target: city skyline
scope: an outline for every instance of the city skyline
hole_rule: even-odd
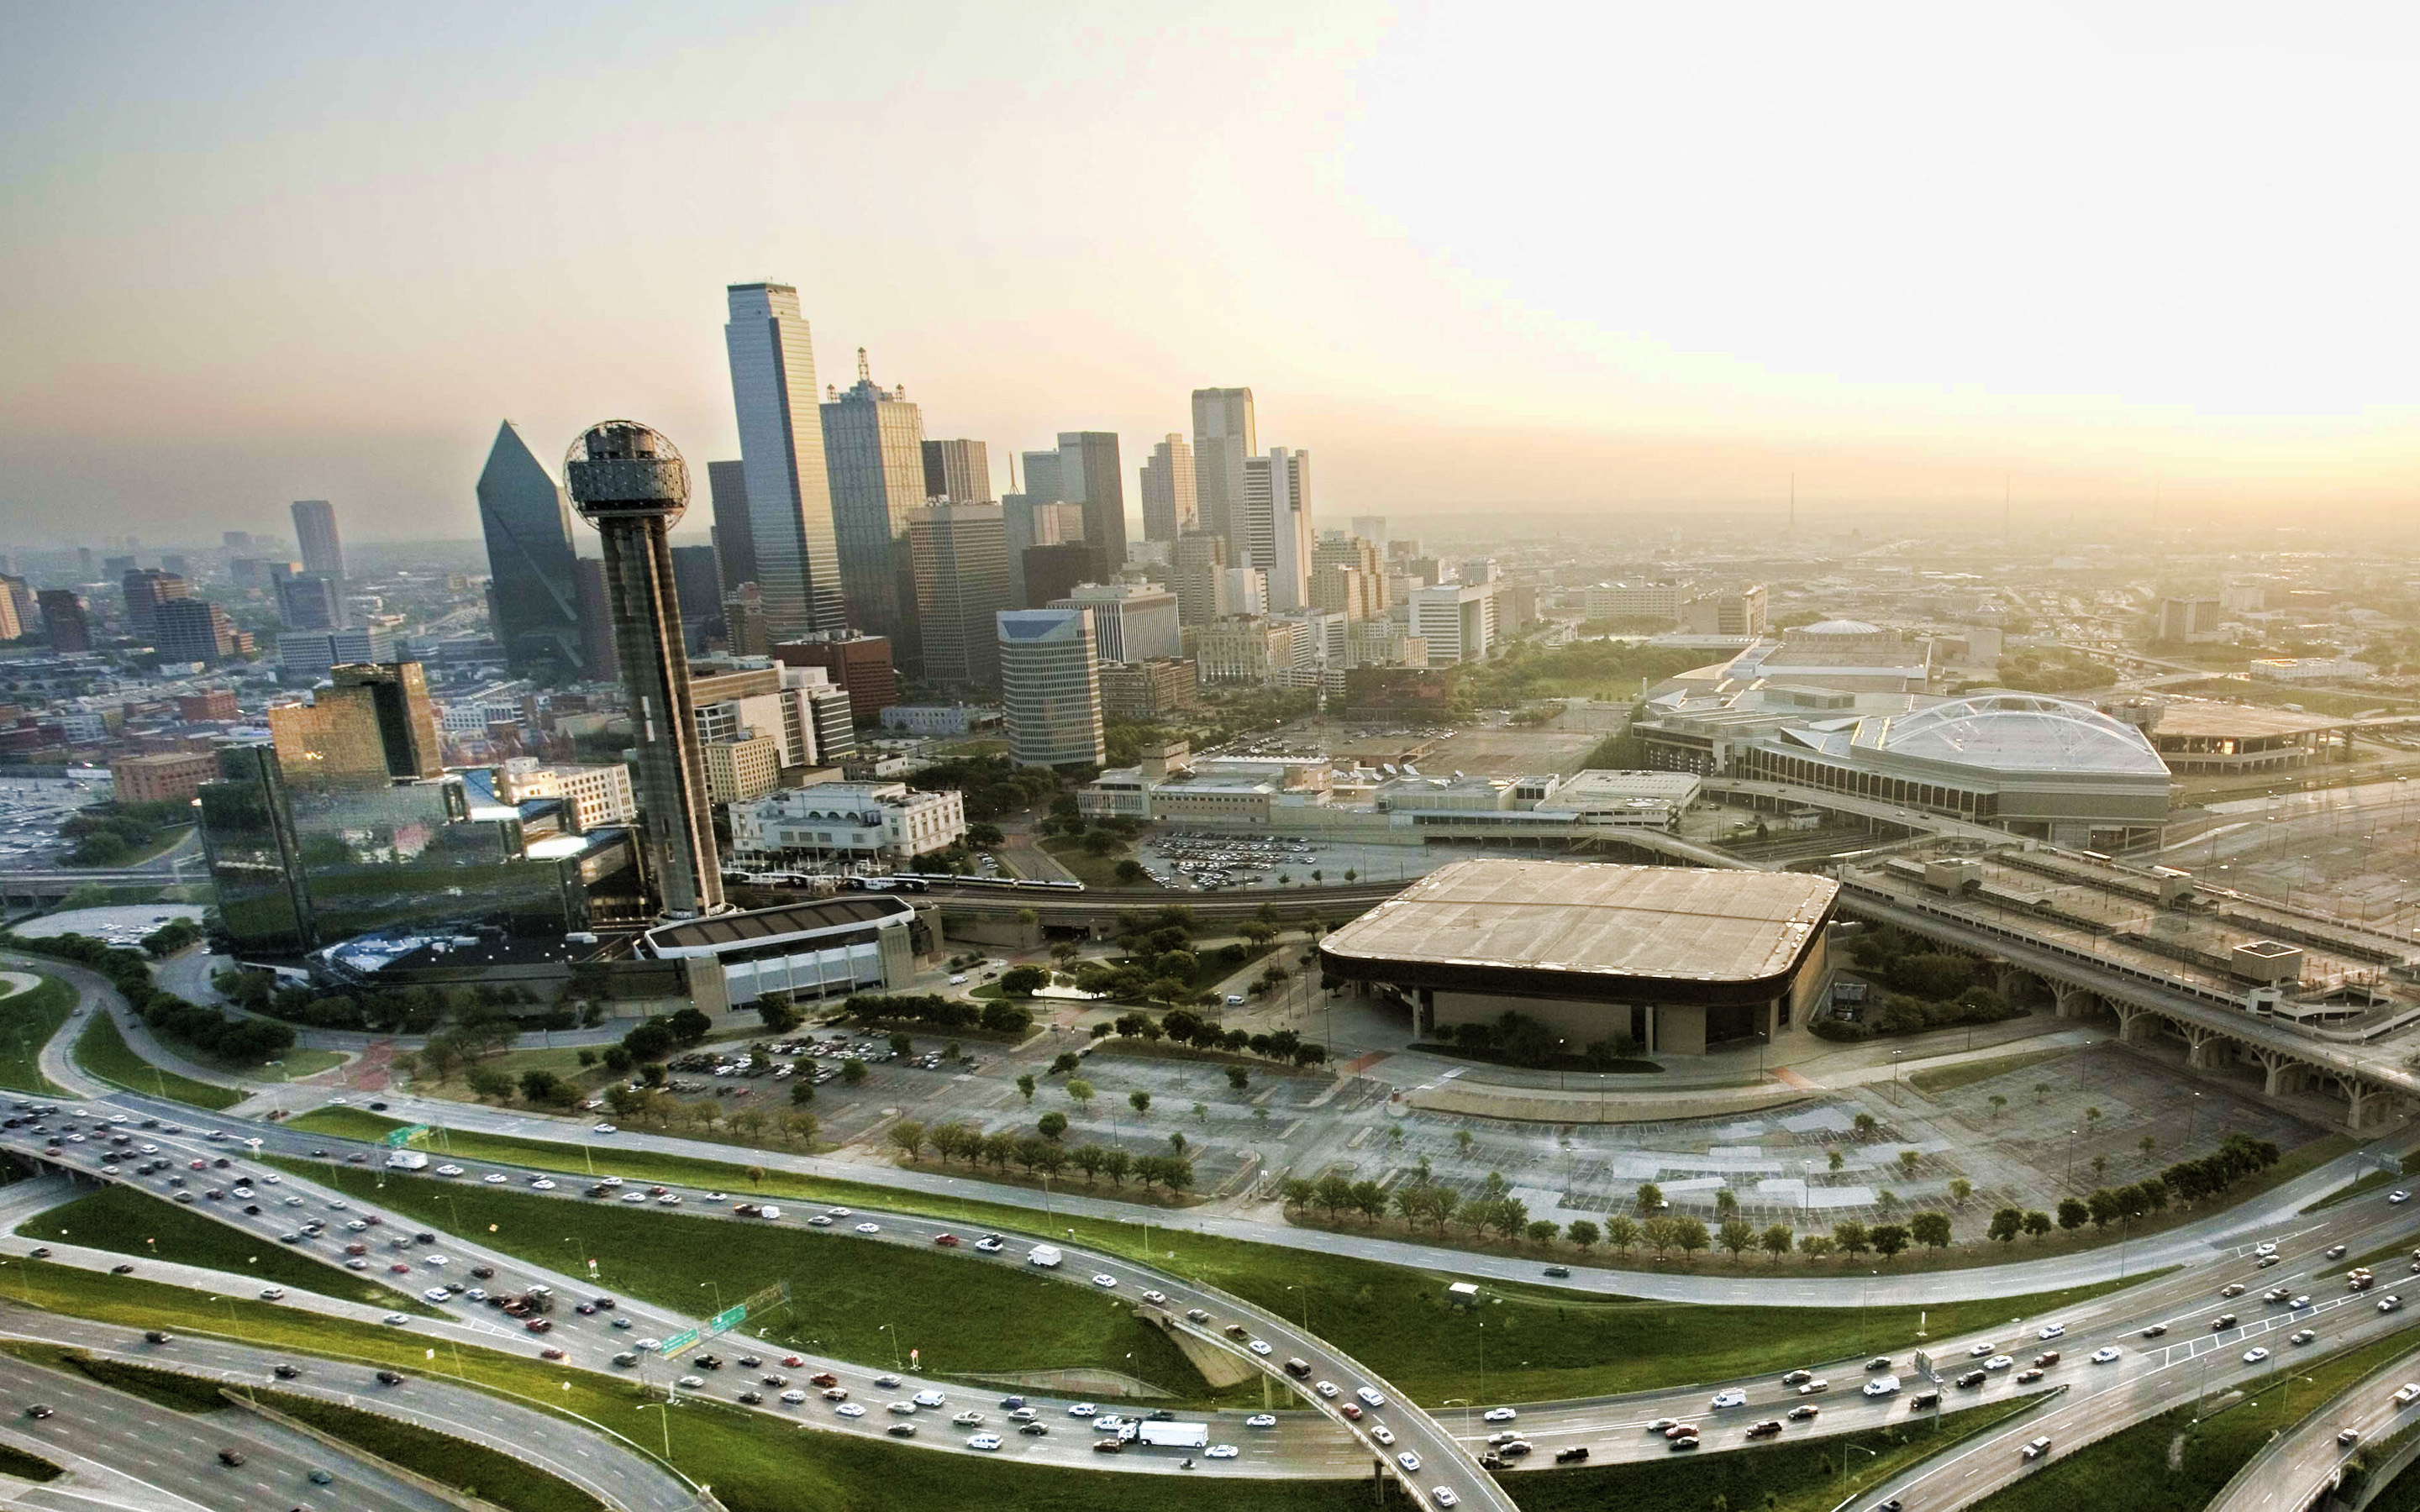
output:
[[[551,435],[604,411],[658,413],[705,458],[740,450],[711,323],[715,288],[759,277],[796,285],[831,363],[867,344],[927,409],[933,433],[984,439],[996,464],[1072,426],[1119,433],[1137,465],[1200,385],[1249,384],[1291,442],[1320,450],[1325,497],[1340,511],[1516,507],[1549,513],[1706,504],[1779,508],[1794,473],[1806,506],[1984,502],[2009,490],[2021,516],[2084,507],[2372,507],[2409,500],[2420,389],[2391,359],[2420,325],[2392,264],[2405,212],[2365,188],[2391,174],[2404,16],[2282,37],[2213,20],[2179,29],[2145,10],[2095,24],[2093,48],[1996,36],[1984,62],[1962,31],[1775,15],[1742,45],[1686,17],[1569,18],[1571,45],[1531,57],[1518,20],[1471,33],[1420,10],[1336,5],[1303,15],[1241,7],[1215,26],[1092,10],[1083,57],[1017,17],[934,6],[881,23],[845,6],[788,24],[745,13],[706,29],[635,9],[591,34],[515,17],[473,64],[419,68],[446,29],[272,11],[243,30],[88,10],[33,18],[3,131],[25,172],[6,193],[18,223],[53,228],[8,247],[0,438],[16,460],[0,531],[47,541],[83,525],[158,535],[194,519],[265,527],[294,498],[336,500],[357,539],[475,532],[470,487],[498,413]],[[1063,162],[1081,166],[1041,239],[964,219],[967,185],[1013,182]],[[636,220],[571,187],[608,147],[664,184],[679,213]],[[879,162],[820,159],[814,195],[765,193],[798,172],[788,144],[836,134],[872,109],[894,135]],[[1233,48],[1261,59],[1244,89],[1141,67],[1172,46]],[[659,111],[636,123],[589,106],[628,86],[634,57],[678,52]],[[1175,162],[1161,218],[1125,214],[1130,190]],[[1584,163],[1607,182],[1602,203],[1575,211],[1557,180]],[[110,74],[30,66],[42,56],[111,58]],[[1449,76],[1460,103],[1449,119],[1427,108]],[[603,301],[620,312],[610,336],[582,308]],[[1272,175],[1305,193],[1255,193]]]

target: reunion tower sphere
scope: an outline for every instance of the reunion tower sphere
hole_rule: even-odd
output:
[[[573,502],[584,519],[602,530],[612,521],[660,518],[667,530],[684,515],[690,492],[686,464],[671,441],[658,431],[630,420],[613,420],[593,425],[575,440],[566,456],[566,482]]]

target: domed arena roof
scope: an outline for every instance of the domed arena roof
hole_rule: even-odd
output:
[[[2167,776],[2165,764],[2141,731],[2087,705],[2040,695],[2004,692],[1977,694],[1891,719],[1875,745],[1892,754],[2003,771],[2061,772]]]
[[[1810,636],[1856,636],[1879,634],[1879,628],[1871,624],[1842,618],[1823,620],[1799,628],[1799,634]]]

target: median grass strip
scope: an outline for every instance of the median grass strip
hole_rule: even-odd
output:
[[[0,1000],[0,1085],[63,1098],[68,1094],[42,1075],[39,1063],[39,1050],[60,1028],[77,1003],[76,990],[55,977],[42,976],[39,985]]]
[[[799,1506],[847,1512],[965,1512],[969,1506],[1048,1507],[1054,1512],[1129,1512],[1146,1501],[1155,1512],[1357,1512],[1371,1504],[1369,1480],[1296,1481],[1148,1476],[1022,1465],[799,1429],[789,1422],[689,1396],[672,1422],[672,1460],[693,1479],[709,1485],[729,1512],[795,1512]],[[239,1339],[282,1351],[302,1364],[314,1381],[375,1392],[369,1374],[376,1365],[453,1380],[635,1438],[657,1424],[633,1411],[664,1399],[626,1378],[611,1378],[474,1348],[439,1350],[434,1367],[425,1356],[426,1340],[411,1332],[300,1315],[257,1303],[237,1303],[233,1312],[194,1291],[131,1277],[115,1277],[34,1261],[34,1291],[42,1307],[136,1329],[151,1327]],[[658,1440],[631,1445],[652,1454]]]
[[[2244,1385],[2242,1402],[2195,1423],[2196,1406],[2189,1403],[2066,1455],[1976,1504],[1992,1512],[2071,1512],[2076,1506],[2124,1506],[2131,1512],[2199,1512],[2274,1433],[2288,1428],[2331,1397],[2412,1348],[2412,1329],[2314,1362],[2291,1357],[2278,1361],[2276,1369]]]
[[[36,1482],[48,1482],[64,1473],[62,1468],[45,1459],[8,1445],[0,1445],[0,1473]]]
[[[72,1057],[78,1067],[100,1079],[130,1090],[149,1093],[207,1109],[222,1110],[244,1100],[246,1092],[196,1080],[156,1066],[141,1057],[128,1045],[111,1014],[96,1012],[73,1047]]]
[[[1497,1478],[1526,1512],[1678,1512],[1682,1509],[1737,1508],[1742,1512],[1827,1512],[1849,1494],[1884,1482],[1914,1465],[2028,1412],[2048,1398],[2037,1397],[1950,1413],[1935,1422],[1930,1415],[1852,1435],[1800,1441],[1781,1440],[1733,1453],[1683,1452],[1648,1460],[1554,1472],[1500,1474]],[[1708,1433],[1737,1434],[1746,1426],[1743,1421]]]
[[[45,1242],[58,1241],[132,1256],[212,1269],[249,1278],[258,1286],[276,1285],[384,1308],[435,1314],[420,1301],[361,1274],[317,1262],[302,1253],[252,1236],[128,1185],[110,1185],[26,1220],[14,1230],[21,1237]],[[262,1188],[264,1203],[276,1189]]]
[[[265,1405],[376,1458],[517,1512],[603,1512],[605,1504],[595,1496],[549,1473],[491,1447],[397,1419],[290,1393],[270,1391],[256,1394]]]
[[[39,1341],[11,1340],[0,1343],[0,1350],[47,1368],[79,1376],[172,1411],[192,1414],[205,1414],[223,1411],[226,1406],[217,1382],[170,1372],[154,1370],[116,1359],[96,1356],[85,1350]]]
[[[1025,1266],[972,1265],[939,1249],[877,1248],[838,1229],[809,1231],[683,1215],[658,1206],[554,1199],[498,1187],[396,1176],[297,1165],[315,1179],[426,1223],[577,1275],[595,1260],[599,1288],[697,1317],[786,1278],[795,1296],[791,1313],[764,1319],[774,1338],[870,1364],[903,1365],[913,1348],[925,1373],[959,1376],[1075,1367],[1120,1370],[1162,1387],[1180,1399],[1206,1400],[1210,1388],[1164,1333],[1133,1319],[1136,1299],[1067,1285]]]
[[[1489,1282],[1481,1306],[1454,1307],[1445,1289],[1454,1274],[1205,1235],[1155,1223],[1146,1247],[1140,1224],[1067,1215],[1048,1220],[1024,1210],[861,1184],[772,1173],[752,1182],[750,1169],[691,1158],[615,1152],[598,1166],[632,1180],[675,1182],[815,1202],[920,1212],[966,1227],[1039,1232],[1046,1224],[1079,1242],[1219,1287],[1272,1311],[1295,1317],[1423,1403],[1477,1396],[1479,1350],[1488,1350],[1487,1387],[1494,1400],[1548,1399],[1666,1387],[1913,1346],[1919,1326],[1937,1337],[2057,1309],[2149,1278],[2145,1276],[2046,1293],[1915,1307],[1834,1308],[1697,1305],[1592,1296],[1557,1288]],[[460,1223],[444,1203],[414,1210],[451,1227],[500,1223],[491,1242],[558,1268],[591,1255],[651,1274],[659,1264],[669,1297],[723,1273],[713,1252],[670,1265],[631,1238],[639,1215],[614,1203],[614,1222],[577,1257],[559,1226],[579,1204],[504,1193],[519,1208],[509,1223],[473,1202],[494,1188],[445,1185],[460,1205]],[[886,1247],[876,1263],[831,1266],[816,1252],[815,1267],[845,1273],[870,1312],[856,1333],[897,1316],[941,1319],[922,1336],[944,1338],[963,1325],[949,1292],[967,1284],[966,1257],[927,1256],[943,1269],[900,1271]],[[456,1134],[458,1158],[474,1147],[496,1159],[538,1164],[528,1146],[559,1169],[573,1147]],[[374,1172],[293,1161],[286,1168],[367,1191]],[[389,1180],[383,1198],[426,1202],[412,1193],[442,1182]],[[820,1338],[842,1327],[804,1308]],[[717,1226],[710,1245],[742,1225]]]
[[[2404,1179],[2397,1173],[2373,1169],[2347,1186],[2298,1210],[2303,1215],[2316,1212],[2393,1186]]]

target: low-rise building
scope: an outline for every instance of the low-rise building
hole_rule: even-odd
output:
[[[1125,722],[1155,722],[1201,708],[1197,663],[1187,658],[1158,657],[1144,661],[1102,664],[1100,677],[1105,719]]]
[[[783,767],[781,743],[772,736],[745,728],[727,738],[700,743],[707,803],[718,806],[746,803],[775,791]]]
[[[1232,616],[1197,628],[1192,635],[1192,649],[1200,683],[1271,685],[1298,664],[1295,625],[1256,616]]]
[[[898,897],[859,893],[659,926],[641,936],[633,949],[642,958],[683,962],[694,980],[702,968],[719,967],[723,977],[720,997],[734,1009],[746,1007],[771,994],[802,1000],[843,997],[866,990],[899,990],[913,984],[923,926],[912,904]]]
[[[219,762],[214,752],[173,752],[124,757],[110,764],[116,802],[184,801],[195,797],[202,783],[218,780]]]
[[[629,769],[622,764],[548,764],[524,756],[505,762],[499,769],[497,786],[502,801],[517,804],[533,798],[558,797],[566,800],[571,809],[572,827],[582,832],[604,825],[628,824],[638,816]]]
[[[800,788],[782,790],[731,809],[734,861],[759,871],[799,863],[866,858],[901,866],[963,840],[967,829],[962,795],[954,791],[919,792],[896,782],[822,782]]]

